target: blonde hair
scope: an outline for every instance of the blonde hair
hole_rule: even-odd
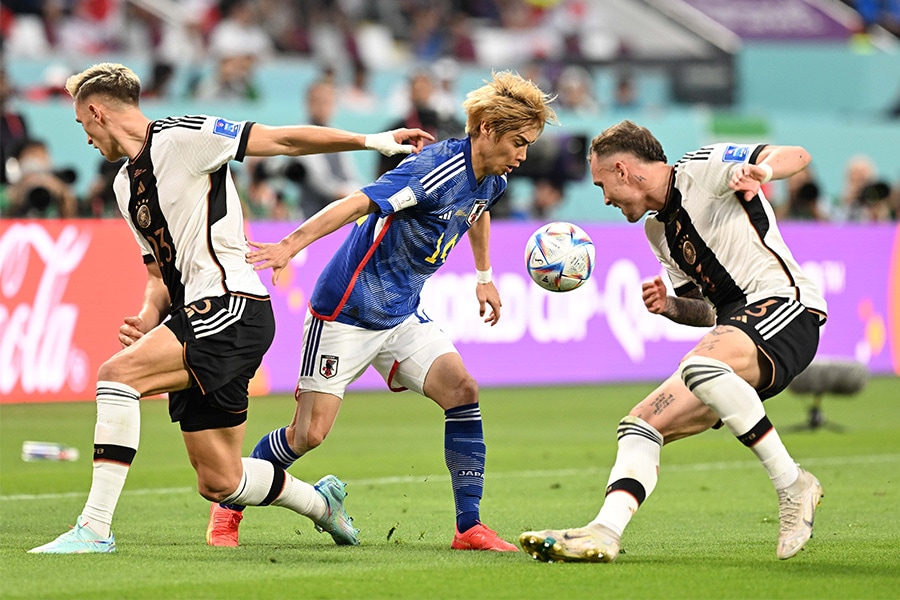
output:
[[[117,63],[100,63],[68,78],[65,85],[67,91],[76,102],[93,95],[103,95],[109,100],[114,100],[133,105],[138,105],[141,88],[140,78],[129,68]]]
[[[589,152],[587,156],[588,160],[593,156],[603,159],[618,153],[630,153],[645,162],[668,162],[661,144],[649,130],[629,120],[625,120],[606,129],[592,140]]]
[[[497,137],[512,131],[516,131],[529,126],[536,126],[541,133],[546,123],[558,123],[556,113],[549,105],[555,98],[541,91],[535,83],[509,71],[492,72],[493,79],[485,85],[468,93],[463,104],[467,117],[466,132],[470,137],[478,137],[481,123],[486,122]]]

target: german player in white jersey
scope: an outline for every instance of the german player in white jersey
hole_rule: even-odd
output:
[[[782,560],[795,556],[811,538],[814,514],[823,494],[819,480],[795,463],[765,413],[762,401],[779,393],[811,362],[817,350],[820,327],[826,320],[826,304],[815,285],[805,276],[779,233],[771,206],[760,189],[769,180],[786,178],[806,168],[811,158],[802,147],[755,144],[715,144],[692,152],[670,166],[659,141],[646,129],[626,120],[602,132],[592,142],[588,157],[594,184],[603,190],[606,204],[619,208],[630,223],[637,222],[648,213],[644,227],[650,244],[672,283],[675,295],[669,295],[660,276],[644,283],[642,293],[646,309],[681,324],[712,328],[682,360],[676,371],[618,423],[618,455],[609,477],[604,502],[596,518],[583,528],[533,531],[522,533],[518,541],[536,559],[550,561],[612,562],[619,553],[621,536],[633,515],[655,488],[659,472],[662,445],[723,425],[758,457],[778,493],[780,529],[775,556]]]
[[[228,163],[248,156],[296,155],[375,148],[387,154],[418,151],[432,136],[420,130],[400,130],[367,136],[334,129],[306,126],[274,127],[207,116],[178,117],[152,121],[139,108],[140,80],[124,65],[103,62],[69,78],[65,87],[73,98],[76,117],[91,144],[108,160],[127,159],[113,183],[119,207],[134,233],[149,273],[140,313],[126,318],[118,333],[123,349],[99,367],[92,485],[86,505],[72,530],[29,552],[60,554],[114,552],[116,543],[110,529],[114,511],[140,441],[140,398],[169,391],[169,411],[173,422],[179,422],[190,461],[196,471],[200,495],[211,501],[238,501],[245,504],[283,506],[310,518],[320,530],[328,531],[338,544],[357,544],[356,534],[343,507],[344,484],[331,474],[314,486],[297,480],[266,461],[240,457],[248,404],[248,384],[274,337],[274,318],[265,286],[243,258],[247,250],[240,201]]]
[[[547,122],[556,120],[548,97],[536,85],[511,72],[495,73],[491,82],[469,93],[463,105],[467,115],[466,138],[447,140],[428,146],[361,190],[329,205],[276,244],[259,244],[247,257],[258,269],[273,268],[273,282],[291,258],[311,243],[345,225],[356,222],[342,246],[322,272],[311,295],[302,344],[296,413],[290,425],[264,436],[251,455],[269,460],[285,468],[324,440],[333,427],[346,388],[371,365],[382,375],[391,391],[412,390],[433,400],[445,411],[444,448],[456,509],[456,529],[450,547],[465,550],[518,551],[479,520],[485,462],[485,448],[477,386],[450,340],[419,306],[420,293],[427,278],[439,268],[462,236],[468,232],[476,269],[475,295],[485,322],[494,325],[500,319],[501,299],[492,281],[489,249],[490,209],[506,190],[506,176],[526,159],[527,149],[538,138]],[[241,506],[215,506],[209,529],[236,544]]]

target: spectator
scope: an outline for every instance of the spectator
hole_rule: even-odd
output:
[[[566,181],[561,177],[550,176],[534,179],[531,194],[526,205],[522,207],[512,207],[508,214],[501,216],[518,220],[530,220],[546,222],[556,220],[555,213],[564,200]],[[493,214],[499,211],[492,211]]]
[[[463,99],[457,94],[456,85],[459,75],[459,65],[455,59],[448,57],[444,57],[434,62],[431,69],[434,76],[435,87],[431,97],[431,103],[442,119],[455,119]]]
[[[442,55],[447,44],[443,19],[444,13],[443,8],[436,4],[423,2],[415,5],[410,16],[410,47],[415,60],[423,62],[432,62]]]
[[[219,48],[215,69],[204,78],[199,81],[193,93],[195,99],[204,101],[217,100],[259,100],[260,93],[254,80],[256,59],[252,54],[248,54],[239,44],[228,48]]]
[[[632,77],[627,74],[620,74],[616,81],[613,102],[614,107],[619,110],[631,110],[639,107],[636,89]]]
[[[354,112],[363,112],[370,113],[378,109],[378,98],[369,90],[369,69],[361,59],[353,62],[352,78],[351,83],[342,89],[340,95],[340,103],[342,107]]]
[[[891,202],[891,190],[889,185],[883,181],[876,181],[863,188],[860,195],[860,202],[862,209],[862,220],[866,222],[889,222],[894,220],[895,216]]]
[[[820,187],[815,179],[811,166],[786,179],[787,195],[787,200],[776,208],[776,214],[779,219],[792,220],[823,221],[829,220],[821,205],[821,194]]]
[[[273,50],[272,40],[259,23],[256,0],[221,0],[219,7],[223,18],[213,29],[210,34],[209,47],[210,53],[218,56],[236,54],[239,48],[244,55],[252,56],[255,60],[263,60],[271,57]]]
[[[209,53],[216,61],[216,68],[205,78],[201,80],[194,91],[194,97],[199,100],[255,100],[259,98],[259,91],[254,81],[255,71],[259,62],[270,57],[273,51],[272,42],[263,28],[258,24],[256,16],[256,4],[254,0],[221,0],[220,9],[223,18],[211,31],[209,45]]]
[[[433,104],[433,97],[435,84],[432,73],[428,69],[420,67],[413,70],[409,78],[409,86],[408,90],[410,107],[405,116],[391,125],[388,129],[394,129],[404,127],[412,127],[422,129],[434,136],[436,141],[441,141],[448,138],[464,136],[464,125],[455,118],[442,116],[435,108]],[[402,161],[403,157],[389,157],[381,156],[379,162],[378,171],[379,175],[393,169]]]
[[[5,68],[0,67],[0,111],[2,111],[2,119],[0,119],[0,183],[8,184],[7,161],[13,154],[15,150],[28,136],[28,127],[25,117],[13,107],[12,102],[18,92],[13,86],[7,75]]]
[[[63,55],[73,56],[86,55],[97,55],[121,50],[122,43],[122,12],[124,3],[113,0],[75,0],[71,5],[71,13],[63,18],[56,33],[58,37],[55,41],[56,50]]]
[[[55,169],[45,142],[33,139],[26,139],[20,145],[14,156],[17,167],[9,172],[10,184],[7,190],[9,204],[8,209],[9,216],[26,218],[49,217],[71,218],[77,216],[77,198],[70,185],[77,179],[73,169]]]
[[[838,205],[833,212],[832,220],[839,222],[860,221],[865,219],[864,210],[860,200],[863,189],[870,184],[876,182],[877,172],[874,163],[868,156],[858,155],[850,158],[845,167],[845,176],[844,185],[840,196]]]
[[[564,68],[557,79],[557,89],[560,108],[577,114],[586,116],[599,114],[601,107],[594,94],[594,81],[590,72],[582,66],[571,65]]]
[[[333,201],[348,195],[361,187],[362,183],[358,175],[353,158],[347,153],[331,153],[325,154],[300,156],[295,159],[303,168],[304,175],[300,181],[300,191],[299,204],[302,218],[308,218]],[[326,127],[330,126],[337,103],[335,87],[332,83],[324,80],[315,82],[307,89],[306,96],[307,119],[311,125]]]
[[[478,61],[477,49],[472,34],[470,20],[464,12],[454,12],[450,17],[447,29],[448,33],[447,46],[444,50],[458,61],[471,64]]]

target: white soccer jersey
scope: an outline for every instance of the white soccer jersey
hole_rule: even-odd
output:
[[[114,189],[120,210],[133,230],[147,262],[154,259],[159,266],[170,295],[172,312],[196,300],[230,293],[267,297],[267,291],[254,270],[244,259],[248,246],[243,228],[242,208],[228,163],[232,160],[243,160],[252,122],[232,122],[211,116],[184,116],[153,121],[149,126],[145,144],[137,157],[123,165],[114,182]]]
[[[681,158],[674,166],[674,177],[665,208],[645,220],[645,232],[654,252],[667,271],[677,294],[693,289],[696,284],[722,317],[735,308],[772,296],[791,298],[825,317],[827,306],[818,289],[803,273],[784,242],[778,229],[772,208],[762,192],[748,201],[729,188],[728,183],[733,169],[744,163],[754,164],[764,145],[723,144],[706,146]]]

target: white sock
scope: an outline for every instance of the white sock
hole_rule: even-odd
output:
[[[753,387],[736,374],[728,364],[708,357],[692,356],[683,362],[679,370],[680,376],[692,393],[708,406],[719,416],[723,423],[740,441],[754,452],[768,473],[776,489],[781,489],[793,483],[799,475],[798,468],[766,415],[762,402]]]
[[[102,537],[109,537],[112,518],[123,488],[128,471],[138,448],[140,436],[140,421],[139,392],[127,385],[115,382],[97,381],[97,421],[95,429],[92,485],[82,516],[88,521],[87,526]]]
[[[621,536],[630,520],[641,504],[652,493],[657,483],[663,437],[656,429],[638,417],[627,416],[620,421],[618,428],[618,449],[616,461],[610,473],[605,500],[597,516],[589,525],[595,524],[604,526]]]
[[[244,469],[241,482],[236,490],[221,503],[225,504],[239,504],[247,506],[260,506],[269,504],[288,508],[313,520],[318,520],[326,514],[327,506],[323,497],[315,490],[314,486],[295,478],[282,469],[265,460],[244,457],[242,461]]]

